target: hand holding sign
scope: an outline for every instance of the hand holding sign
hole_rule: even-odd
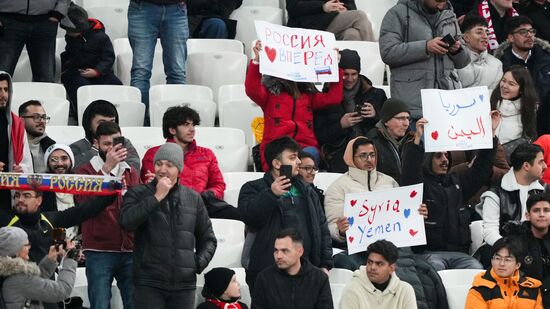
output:
[[[259,54],[262,48],[260,40],[256,40],[255,44],[252,49],[253,49],[254,55],[255,55],[253,60],[255,63],[259,63],[260,59],[260,58]]]

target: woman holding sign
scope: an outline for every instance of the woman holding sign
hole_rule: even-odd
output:
[[[339,68],[339,82],[330,84],[328,93],[320,93],[312,83],[296,82],[284,79],[260,74],[259,65],[259,54],[262,48],[261,42],[258,40],[253,48],[255,56],[249,66],[245,82],[246,94],[257,104],[261,107],[264,114],[264,121],[265,125],[260,150],[262,165],[264,172],[268,170],[264,155],[265,146],[275,139],[285,135],[290,136],[298,142],[303,149],[313,155],[317,164],[320,160],[318,142],[314,134],[313,117],[313,110],[321,109],[333,105],[340,104],[343,94],[343,70]]]

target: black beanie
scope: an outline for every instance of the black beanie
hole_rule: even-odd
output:
[[[353,50],[345,49],[340,51],[340,56],[341,56],[339,64],[339,67],[343,69],[353,69],[358,71],[360,73],[361,69],[360,57],[357,51]]]
[[[224,293],[228,286],[235,272],[228,268],[218,267],[214,268],[204,275],[205,281],[203,291],[202,293],[204,297],[212,296],[218,298]]]
[[[385,123],[393,117],[398,114],[402,112],[406,112],[410,114],[408,106],[402,101],[397,99],[391,98],[387,100],[386,100],[383,105],[380,114],[380,119],[383,125]]]
[[[69,7],[67,12],[67,16],[74,26],[74,28],[70,28],[68,27],[64,29],[68,32],[73,32],[80,33],[85,31],[90,28],[88,20],[88,15],[85,9],[73,3]]]

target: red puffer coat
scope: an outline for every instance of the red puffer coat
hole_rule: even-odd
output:
[[[259,71],[259,65],[255,64],[251,61],[248,70],[245,82],[246,94],[257,104],[262,108],[264,115],[264,129],[262,142],[260,148],[262,163],[264,171],[268,171],[268,166],[265,161],[264,154],[265,146],[270,142],[280,137],[287,135],[293,138],[299,143],[302,148],[310,146],[318,147],[318,143],[314,133],[313,118],[313,110],[322,109],[332,105],[340,104],[343,97],[343,70],[339,69],[339,82],[331,84],[327,93],[303,93],[299,98],[295,100],[287,93],[283,91],[278,95],[271,92],[262,83],[262,77]]]

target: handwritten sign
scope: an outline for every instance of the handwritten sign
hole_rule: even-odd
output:
[[[256,20],[255,24],[258,37],[262,42],[263,49],[260,53],[260,73],[299,82],[337,82],[339,78],[338,69],[338,56],[335,50],[335,38],[333,33],[322,31],[297,28],[292,28],[271,24],[267,22]]]
[[[450,90],[426,89],[421,90],[423,115],[428,121],[424,131],[425,152],[433,152],[459,150],[486,149],[493,147],[492,140],[492,134],[489,95],[487,86]]]
[[[345,194],[344,214],[348,219],[350,226],[346,234],[348,254],[352,254],[366,250],[369,244],[381,239],[385,239],[392,242],[398,247],[403,247],[426,244],[426,240],[423,217],[417,212],[422,202],[423,188],[422,184],[371,192]]]

